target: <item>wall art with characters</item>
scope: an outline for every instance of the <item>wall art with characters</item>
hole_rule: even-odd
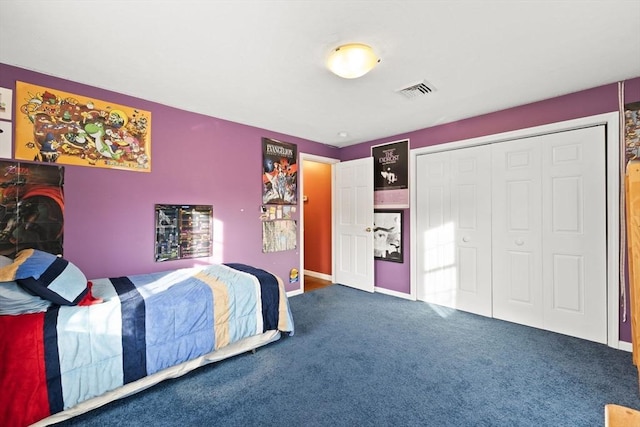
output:
[[[151,113],[146,111],[93,99],[74,94],[17,81],[16,88],[15,158],[22,160],[148,172],[151,170]]]

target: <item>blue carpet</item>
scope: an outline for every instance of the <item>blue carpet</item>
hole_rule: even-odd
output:
[[[631,353],[613,349],[603,345],[506,322],[379,294],[370,294],[337,285],[290,298],[297,334],[259,349],[255,355],[246,354],[201,368],[178,379],[166,381],[150,389],[60,424],[90,426],[380,426],[602,426],[604,422],[604,405],[611,402],[640,409],[637,375]]]

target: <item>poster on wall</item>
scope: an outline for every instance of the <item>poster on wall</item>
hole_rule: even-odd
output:
[[[11,158],[12,150],[11,152],[12,144],[12,123],[10,122],[0,121],[0,158],[9,159]]]
[[[212,256],[213,243],[212,239],[213,221],[213,207],[209,205],[175,205],[155,204],[155,211],[156,224],[155,229],[155,262],[188,258],[208,257]]]
[[[409,208],[408,168],[409,160],[409,140],[402,140],[375,146],[371,148],[374,161],[374,207],[379,208]]]
[[[5,120],[12,120],[12,90],[7,88],[0,87],[0,119]]]
[[[63,194],[64,174],[64,167],[52,165],[33,164],[9,161],[0,161],[0,254],[11,258],[20,250],[32,248],[58,255],[63,255],[63,228],[64,198]]]
[[[403,263],[403,245],[402,240],[403,218],[403,211],[399,210],[388,210],[390,211],[375,210],[374,215],[374,258],[378,260],[389,261]]]
[[[297,239],[297,223],[293,220],[271,220],[262,222],[263,228],[263,253],[284,251],[296,249]]]
[[[262,186],[263,204],[297,205],[297,145],[283,142],[268,138],[262,138],[263,157],[262,174]]]
[[[145,172],[151,172],[151,112],[115,104],[53,89],[22,82],[16,82],[15,158],[23,160]]]
[[[640,103],[635,103],[633,104],[629,104],[625,106],[625,165],[632,161],[640,161]]]

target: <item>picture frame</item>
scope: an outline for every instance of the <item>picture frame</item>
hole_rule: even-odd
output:
[[[374,259],[377,260],[395,262],[400,263],[404,263],[403,238],[403,210],[384,210],[376,209],[374,212],[374,225],[373,229],[374,237]]]
[[[379,209],[404,209],[409,208],[409,151],[410,143],[409,139],[407,139],[371,146],[371,154],[374,160],[374,208]]]

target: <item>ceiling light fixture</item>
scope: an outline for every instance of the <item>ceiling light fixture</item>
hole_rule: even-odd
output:
[[[329,56],[327,63],[328,68],[335,74],[343,78],[350,79],[361,77],[373,69],[380,60],[369,45],[357,43],[352,43],[340,46],[334,49]]]

